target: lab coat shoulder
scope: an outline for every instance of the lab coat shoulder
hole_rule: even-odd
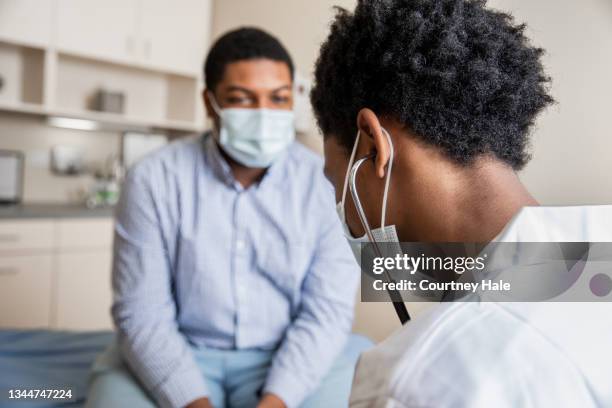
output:
[[[561,407],[598,406],[612,403],[608,382],[612,375],[612,356],[609,352],[612,336],[609,323],[610,307],[609,303],[490,303],[468,302],[436,305],[400,329],[378,346],[363,354],[358,364],[351,397],[351,408],[424,407],[473,407],[554,406]],[[612,206],[585,206],[581,207],[528,207],[519,212],[495,240],[502,242],[545,242],[612,241]]]
[[[548,206],[524,207],[517,213],[495,240],[502,242],[607,242],[612,239],[612,205],[593,205],[591,206]]]
[[[356,370],[350,401],[350,407],[387,407],[392,400],[399,403],[393,390],[397,371],[405,368],[405,361],[410,362],[420,350],[427,352],[421,347],[437,330],[438,324],[445,319],[445,313],[435,307],[435,311],[431,309],[417,319],[400,328],[375,347],[361,354]]]
[[[438,326],[430,339],[425,339],[398,360],[397,369],[390,385],[390,396],[407,407],[483,407],[548,406],[565,407],[586,406],[593,401],[590,384],[583,369],[564,349],[559,341],[521,314],[503,304],[489,303],[463,303],[443,305],[444,317],[437,322]],[[552,396],[550,390],[556,390]]]

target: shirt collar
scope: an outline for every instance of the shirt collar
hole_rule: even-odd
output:
[[[239,192],[244,189],[240,183],[235,179],[230,166],[227,161],[223,156],[217,143],[214,138],[211,130],[203,134],[203,145],[206,161],[216,176],[227,185],[236,188]],[[262,179],[252,187],[259,188],[266,188],[271,185],[277,185],[284,180],[284,171],[289,154],[287,149],[269,166]]]
[[[204,133],[202,142],[207,165],[219,179],[228,185],[232,185],[236,182],[233,176],[233,174],[229,165],[222,155],[211,131]]]

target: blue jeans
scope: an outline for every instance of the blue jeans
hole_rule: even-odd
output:
[[[221,350],[202,348],[193,348],[193,352],[208,386],[209,398],[215,408],[251,408],[256,406],[259,399],[258,395],[265,382],[268,371],[275,351],[245,350]],[[93,367],[86,407],[131,407],[154,407],[155,404],[123,362],[115,344],[98,357]],[[366,337],[351,334],[344,349],[318,387],[302,404],[302,408],[347,407],[350,390],[355,366],[360,353],[373,345]]]

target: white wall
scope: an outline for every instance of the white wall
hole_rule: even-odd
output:
[[[496,8],[512,11],[519,21],[526,21],[530,27],[528,32],[534,43],[549,50],[545,60],[549,74],[553,77],[552,91],[558,103],[542,116],[533,135],[533,159],[520,176],[536,197],[543,204],[563,205],[589,203],[612,203],[612,134],[609,120],[612,115],[612,105],[608,100],[612,94],[612,3],[608,0],[584,0],[580,1],[560,0],[493,0],[489,3]],[[320,43],[326,36],[334,5],[352,8],[354,0],[249,0],[217,0],[214,7],[213,26],[213,38],[229,29],[246,25],[260,26],[278,36],[288,48],[301,72],[311,74]],[[383,303],[358,304],[355,330],[379,340],[399,326],[391,305]],[[321,138],[314,135],[307,139],[308,144],[320,150]],[[411,313],[421,311],[427,304],[410,306]]]
[[[552,93],[558,103],[541,116],[533,136],[533,160],[520,176],[540,201],[545,204],[557,204],[612,203],[612,158],[612,133],[610,124],[612,85],[612,3],[608,0],[584,0],[578,1],[541,0],[533,1],[511,0],[493,0],[489,3],[496,8],[511,11],[518,20],[528,22],[528,34],[535,44],[547,50],[545,61],[547,72],[553,78]]]
[[[542,204],[612,203],[612,186],[608,174],[612,173],[612,161],[610,157],[612,146],[609,118],[612,113],[609,98],[612,93],[612,3],[608,0],[585,0],[578,2],[566,0],[490,0],[491,7],[510,11],[522,22],[527,22],[533,43],[548,50],[545,61],[549,75],[553,77],[552,92],[558,103],[541,116],[533,136],[533,160],[522,173],[522,178]],[[334,5],[352,8],[354,0],[290,0],[286,1],[266,0],[217,0],[214,7],[213,38],[231,28],[246,25],[260,26],[278,36],[289,49],[299,70],[306,74],[311,74],[320,43],[326,36]]]
[[[311,72],[320,44],[327,36],[327,29],[333,15],[332,7],[336,5],[351,9],[354,4],[354,0],[254,0],[247,1],[241,0],[215,0],[213,8],[213,40],[226,31],[233,28],[252,25],[266,30],[278,36],[285,46],[289,49],[295,64],[300,71],[307,74]]]

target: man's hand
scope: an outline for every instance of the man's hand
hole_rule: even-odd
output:
[[[214,408],[208,399],[209,398],[200,398],[193,401],[186,406],[186,408]]]
[[[266,393],[262,398],[257,407],[258,408],[287,408],[285,404],[280,398],[275,395],[270,393]]]

